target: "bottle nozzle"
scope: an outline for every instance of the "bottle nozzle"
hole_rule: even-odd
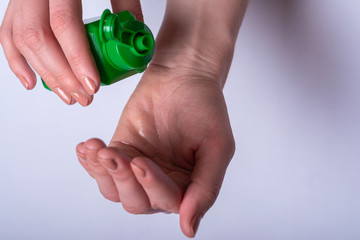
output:
[[[134,46],[137,52],[140,53],[145,53],[149,50],[153,48],[154,43],[153,39],[150,35],[146,34],[136,34],[134,37]]]

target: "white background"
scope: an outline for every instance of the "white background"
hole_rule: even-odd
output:
[[[246,240],[281,239],[340,239],[345,240],[360,239],[360,105],[360,3],[356,0],[338,1],[312,0],[253,0],[250,4],[238,40],[233,65],[224,91],[226,96],[237,145],[237,151],[227,173],[221,193],[216,203],[203,220],[196,239],[242,239]],[[98,191],[95,183],[83,170],[76,160],[75,147],[77,143],[92,137],[99,137],[109,142],[122,109],[139,80],[140,74],[109,87],[103,87],[90,107],[67,106],[39,84],[34,91],[26,91],[9,69],[2,52],[0,58],[1,83],[0,98],[0,240],[37,239],[154,239],[158,240],[185,239],[180,230],[177,215],[134,216],[127,213],[120,206],[104,199]],[[146,22],[156,35],[160,26],[166,1],[142,1]],[[84,1],[84,18],[98,16],[109,4],[104,1],[90,1]],[[4,15],[7,0],[0,0],[0,18]]]

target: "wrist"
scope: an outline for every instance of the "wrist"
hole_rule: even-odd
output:
[[[156,45],[156,52],[152,64],[163,66],[168,68],[181,67],[196,69],[217,79],[223,87],[225,82],[232,60],[237,34],[244,14],[247,1],[237,0],[222,1],[218,0],[212,1],[172,0],[168,0],[166,12],[162,26],[157,38]]]

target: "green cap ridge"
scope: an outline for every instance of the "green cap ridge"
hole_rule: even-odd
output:
[[[102,85],[109,85],[134,74],[143,72],[152,58],[155,50],[155,41],[150,29],[142,22],[137,20],[133,14],[128,11],[112,14],[107,8],[102,14],[100,20],[85,24],[85,26],[91,50],[99,72]],[[44,82],[43,83],[45,88],[49,89]]]

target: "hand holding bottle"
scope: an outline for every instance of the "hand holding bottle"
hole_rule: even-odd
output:
[[[33,68],[53,91],[67,104],[73,104],[77,102],[84,106],[88,105],[92,102],[94,94],[98,91],[100,84],[100,78],[92,55],[91,54],[82,19],[82,6],[80,0],[10,0],[1,28],[0,35],[0,41],[2,45],[7,59],[12,70],[20,80],[26,89],[33,89],[36,83],[36,76],[32,69]],[[114,12],[126,10],[131,10],[138,18],[138,20],[142,20],[142,14],[139,0],[123,1],[117,1],[113,0],[112,4]]]

